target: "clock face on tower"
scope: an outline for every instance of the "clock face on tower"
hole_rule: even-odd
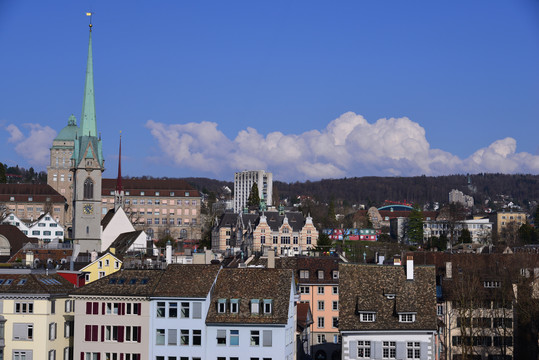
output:
[[[93,204],[84,204],[83,207],[83,213],[86,214],[92,214],[93,212]]]

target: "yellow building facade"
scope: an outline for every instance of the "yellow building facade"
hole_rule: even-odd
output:
[[[120,270],[122,265],[122,261],[115,256],[112,253],[108,252],[96,259],[86,266],[80,270],[86,273],[85,282],[87,284],[116,272]]]

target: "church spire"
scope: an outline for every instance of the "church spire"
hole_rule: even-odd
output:
[[[120,133],[119,155],[118,164],[118,172],[116,185],[115,196],[115,202],[114,207],[115,211],[117,211],[119,207],[124,207],[124,194],[122,182],[121,167],[121,131]]]
[[[97,136],[96,116],[94,91],[93,72],[92,43],[92,26],[90,18],[89,31],[89,38],[88,53],[86,75],[83,103],[80,125],[80,136]],[[91,13],[87,13],[87,15],[91,16]]]

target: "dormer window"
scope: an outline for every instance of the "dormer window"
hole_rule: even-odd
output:
[[[264,310],[264,314],[271,314],[272,312],[272,300],[270,299],[265,299],[263,300]]]
[[[239,299],[231,299],[230,302],[230,312],[233,313],[238,313],[239,311]]]
[[[415,322],[415,313],[400,313],[399,316],[399,322],[404,323],[410,323]]]
[[[324,272],[323,270],[319,270],[317,271],[318,279],[324,279]]]
[[[376,313],[374,312],[361,312],[360,315],[360,321],[363,322],[375,322],[376,317]]]
[[[309,270],[300,270],[300,279],[309,279]]]
[[[335,270],[332,272],[332,275],[333,279],[339,279],[339,271]]]
[[[259,314],[259,300],[257,299],[252,299],[251,302],[251,314]]]
[[[217,308],[217,312],[220,313],[226,313],[226,299],[218,299]]]
[[[499,288],[501,286],[501,282],[499,281],[484,281],[484,287],[487,288]]]

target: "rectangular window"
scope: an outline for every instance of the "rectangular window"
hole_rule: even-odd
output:
[[[169,315],[168,313],[169,318],[177,318],[178,310],[178,304],[175,302],[170,302],[169,304],[168,302],[169,308]]]
[[[319,286],[318,289],[318,294],[324,294],[324,288],[323,286]]]
[[[303,294],[309,294],[310,292],[310,287],[308,286],[300,286],[300,293]]]
[[[332,304],[332,310],[337,311],[338,311],[338,301],[333,301]]]
[[[324,308],[324,301],[318,301],[318,310],[322,310],[323,312]]]
[[[187,329],[182,329],[180,332],[180,345],[187,346],[189,345],[189,330]]]
[[[16,302],[15,305],[15,313],[33,313],[33,302]]]
[[[338,288],[337,286],[333,286],[332,289],[332,294],[338,294]]]
[[[415,314],[399,314],[399,321],[405,323],[410,323],[415,321]]]
[[[201,330],[193,330],[193,338],[192,345],[195,346],[201,346],[202,338],[201,340],[202,335],[201,334]]]
[[[158,318],[165,317],[166,311],[166,303],[164,302],[157,302],[157,316]]]
[[[217,341],[217,345],[226,345],[226,330],[217,330],[217,337],[216,335]]]
[[[318,334],[317,336],[317,340],[318,344],[321,344],[326,343],[326,339],[325,334]]]
[[[156,345],[164,345],[165,343],[165,329],[156,329]]]
[[[309,271],[307,270],[300,270],[300,279],[308,279],[309,277]]]
[[[382,348],[383,358],[386,359],[395,359],[396,357],[396,342],[392,341],[383,341]]]
[[[190,316],[190,306],[189,302],[181,302],[181,318],[189,318]]]
[[[168,329],[168,345],[177,345],[177,329]]]
[[[257,330],[251,330],[250,335],[250,345],[253,346],[259,346],[260,344],[260,332]]]
[[[360,313],[360,321],[363,322],[374,322],[375,320],[375,313]]]
[[[51,341],[56,339],[56,330],[57,326],[56,323],[50,323],[49,326],[49,340],[51,340]]]
[[[420,342],[407,342],[407,359],[420,359],[421,357]]]
[[[332,327],[334,328],[338,328],[338,317],[333,317],[332,320]]]
[[[371,342],[369,341],[358,341],[358,350],[357,348],[358,354],[358,358],[361,359],[367,359],[371,357]]]
[[[252,299],[251,302],[251,313],[254,314],[259,314],[259,300],[257,299]]]
[[[231,299],[230,302],[230,312],[233,313],[238,313],[239,311],[239,299]]]
[[[18,340],[29,341],[33,340],[33,324],[15,323],[13,325],[13,340]]]
[[[264,299],[263,302],[264,310],[264,314],[271,314],[272,312],[272,300],[270,299]]]
[[[239,344],[239,330],[230,330],[230,345],[233,346],[238,346]]]
[[[263,346],[266,347],[271,347],[272,345],[272,330],[263,330],[263,334],[262,332],[263,338]]]
[[[318,317],[317,322],[318,328],[324,328],[324,317]]]

